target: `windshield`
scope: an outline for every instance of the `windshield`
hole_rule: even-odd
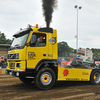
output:
[[[24,46],[27,40],[29,34],[25,34],[25,35],[18,37],[14,38],[13,42],[12,43],[11,48],[17,48],[15,47],[19,48]]]

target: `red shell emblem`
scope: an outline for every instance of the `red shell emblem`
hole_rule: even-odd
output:
[[[66,68],[63,72],[63,75],[66,76],[70,73],[69,72]]]

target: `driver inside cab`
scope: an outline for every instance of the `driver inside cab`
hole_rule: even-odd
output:
[[[37,39],[36,47],[37,46],[46,46],[46,43],[44,41],[45,37],[41,36]]]

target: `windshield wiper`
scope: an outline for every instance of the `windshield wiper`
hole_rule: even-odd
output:
[[[21,46],[18,44],[14,45],[17,46]]]
[[[20,44],[17,44],[13,47],[16,48],[20,48]]]

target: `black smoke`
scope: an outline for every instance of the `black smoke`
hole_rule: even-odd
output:
[[[57,0],[42,0],[42,4],[43,2],[42,7],[43,11],[43,15],[45,18],[46,23],[46,27],[49,28],[50,26],[51,21],[52,23],[52,13],[53,13],[55,8],[57,8]]]

